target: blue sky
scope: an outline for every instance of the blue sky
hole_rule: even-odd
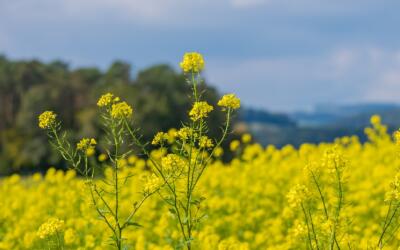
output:
[[[328,103],[347,104],[365,102],[400,102],[400,14],[400,0],[378,0],[226,0],[51,0],[0,0],[0,52],[14,59],[36,58],[47,61],[61,59],[74,66],[98,66],[104,69],[115,59],[121,59],[131,63],[136,71],[156,63],[166,63],[177,65],[185,51],[198,51],[205,55],[206,62],[205,78],[224,92],[236,92],[245,105],[277,111],[306,110],[318,103]]]

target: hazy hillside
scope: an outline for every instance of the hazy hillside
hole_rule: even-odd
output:
[[[400,107],[395,104],[358,104],[356,105],[339,106],[331,105],[320,105],[316,107],[314,112],[298,112],[291,114],[274,114],[264,111],[251,112],[247,111],[242,117],[247,124],[248,130],[252,132],[257,140],[264,145],[271,144],[278,146],[289,144],[297,146],[305,142],[310,143],[329,142],[338,137],[349,135],[358,135],[363,142],[366,139],[364,133],[364,128],[370,124],[370,117],[375,114],[380,115],[384,124],[388,126],[390,133],[400,126]]]

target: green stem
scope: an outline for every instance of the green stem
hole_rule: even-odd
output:
[[[307,227],[308,241],[310,249],[313,249],[311,235],[309,226],[308,217],[304,207],[302,203],[301,202],[301,206],[304,216],[305,222]]]
[[[336,176],[338,184],[338,194],[339,198],[338,203],[336,210],[334,223],[333,228],[331,235],[330,245],[330,249],[333,250],[335,242],[336,236],[336,230],[339,223],[339,219],[343,201],[343,196],[342,177],[340,171],[338,168],[336,161],[335,164],[335,168]],[[339,249],[340,249],[338,245],[337,245]]]

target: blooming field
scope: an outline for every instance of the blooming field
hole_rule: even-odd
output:
[[[334,143],[316,145],[304,144],[298,149],[289,146],[279,149],[269,146],[264,148],[249,141],[249,136],[245,136],[242,142],[234,141],[230,148],[236,152],[236,157],[228,164],[221,163],[217,157],[207,168],[196,192],[202,199],[201,222],[193,233],[192,249],[330,249],[357,249],[378,248],[378,241],[384,249],[398,248],[400,235],[397,231],[398,219],[399,180],[396,176],[400,164],[399,147],[386,132],[378,117],[373,117],[371,127],[365,130],[370,140],[362,145],[355,137],[340,138]],[[106,224],[95,211],[85,179],[77,177],[74,171],[61,172],[50,169],[45,176],[38,174],[28,177],[12,176],[0,180],[0,249],[112,249]],[[179,229],[174,220],[174,212],[170,210],[160,196],[154,195],[146,201],[133,219],[135,226],[128,227],[123,236],[126,249],[170,249],[179,248],[181,240]],[[152,164],[134,156],[126,156],[120,162],[122,176],[130,176],[120,194],[120,217],[128,216],[135,200],[140,200],[144,189],[149,188],[147,165]],[[106,168],[104,180],[112,180],[112,168]],[[97,159],[90,159],[102,163],[107,157],[102,155]],[[158,151],[154,155],[162,156],[162,152]],[[98,186],[106,185],[99,181]]]

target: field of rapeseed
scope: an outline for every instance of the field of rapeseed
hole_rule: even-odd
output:
[[[221,139],[207,138],[207,115],[215,109],[202,99],[197,90],[204,61],[198,53],[185,54],[181,66],[193,88],[193,108],[188,112],[189,121],[180,128],[156,134],[152,143],[152,151],[148,151],[148,145],[141,142],[136,130],[130,127],[129,119],[135,114],[133,108],[110,93],[103,95],[98,102],[105,128],[109,135],[108,146],[102,151],[94,138],[84,138],[74,146],[69,142],[55,113],[47,110],[39,118],[39,126],[48,132],[51,143],[71,165],[71,170],[64,171],[49,170],[45,175],[35,174],[29,177],[14,175],[0,180],[0,249],[208,249],[228,250],[269,249],[397,249],[400,239],[399,222],[400,177],[398,173],[400,165],[400,132],[393,139],[377,116],[371,117],[371,126],[364,130],[370,140],[362,144],[356,137],[339,138],[333,143],[323,143],[318,145],[304,144],[298,149],[288,146],[278,149],[272,146],[263,147],[253,142],[251,136],[246,134],[239,140],[232,141],[229,148],[236,156],[228,164],[220,161],[223,151],[220,146],[230,128],[230,118],[241,102],[232,94],[225,95],[218,103],[221,112],[226,112],[226,121]],[[145,157],[139,157],[130,149],[134,145]]]
[[[333,144],[303,145],[297,150],[290,146],[279,149],[269,146],[265,148],[248,142],[248,136],[244,137],[245,142],[233,142],[232,147],[237,153],[237,157],[230,163],[224,164],[216,160],[210,165],[201,181],[199,192],[205,199],[202,205],[206,215],[194,236],[193,244],[195,249],[309,249],[307,224],[298,202],[312,208],[311,213],[316,234],[321,242],[330,236],[333,219],[326,219],[319,197],[318,191],[310,177],[309,171],[310,165],[318,174],[325,197],[327,214],[335,213],[337,201],[335,190],[335,174],[329,166],[333,154],[339,153],[345,162],[343,173],[343,203],[337,226],[336,238],[342,249],[364,249],[377,247],[390,200],[394,205],[398,198],[398,181],[395,177],[400,164],[398,147],[375,117],[373,127],[365,129],[371,139],[363,145],[355,138],[348,137],[339,139]],[[105,224],[92,209],[89,195],[84,196],[86,187],[85,180],[77,177],[74,171],[61,172],[50,169],[45,176],[38,174],[25,178],[15,175],[1,180],[0,249],[47,249],[49,245],[57,246],[57,240],[66,249],[107,249],[109,234]],[[180,240],[179,230],[173,220],[174,214],[169,211],[160,198],[155,197],[145,203],[134,219],[142,226],[128,229],[124,235],[127,249],[173,249]],[[134,174],[121,194],[121,212],[126,215],[132,207],[131,198],[139,199],[141,195],[137,189],[143,181],[142,174],[147,172],[145,161],[134,156],[130,156],[122,161],[122,175]],[[385,237],[384,248],[391,249],[398,246],[400,235],[396,230],[398,217],[396,213]],[[53,223],[48,231],[40,229],[48,223]],[[112,172],[106,172],[107,178],[111,179]],[[309,193],[306,197],[303,193],[304,189]],[[312,239],[313,249],[317,248]],[[104,159],[106,155],[101,155],[100,160]]]

